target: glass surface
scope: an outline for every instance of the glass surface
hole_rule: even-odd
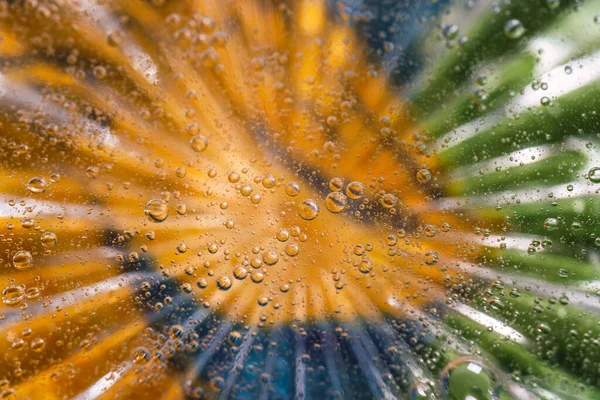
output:
[[[401,0],[397,1],[323,0],[0,0],[0,399],[445,399],[449,400],[536,399],[600,399],[600,1],[596,0]]]

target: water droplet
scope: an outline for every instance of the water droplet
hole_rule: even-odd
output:
[[[343,179],[341,178],[332,178],[329,183],[329,188],[334,192],[340,192],[343,188]]]
[[[29,191],[33,193],[43,193],[48,185],[46,181],[43,177],[42,177],[37,176],[30,179],[26,187],[28,191]]]
[[[139,348],[134,349],[132,353],[131,354],[131,358],[134,363],[140,365],[146,364],[150,361],[151,357],[150,353],[146,348],[142,347],[137,347]]]
[[[229,333],[228,337],[228,341],[230,345],[235,346],[239,346],[242,342],[243,337],[241,333],[237,331],[233,331]]]
[[[589,170],[588,175],[590,182],[595,183],[600,183],[600,167],[594,167]]]
[[[447,24],[449,25],[445,25],[442,31],[442,33],[445,39],[450,40],[451,40],[455,39],[458,35],[459,31],[459,27],[457,25],[453,24]]]
[[[462,358],[453,361],[444,368],[441,375],[442,393],[446,398],[454,400],[481,399],[490,400],[497,399],[500,388],[494,373],[488,367],[477,361],[466,358]]]
[[[315,219],[318,215],[320,210],[318,204],[312,199],[305,199],[299,204],[298,208],[298,212],[299,216],[305,220],[311,220]]]
[[[190,140],[190,145],[192,149],[196,152],[201,152],[205,151],[208,146],[208,140],[205,136],[201,135],[194,135]]]
[[[326,207],[330,212],[334,213],[338,213],[342,212],[345,208],[347,203],[347,197],[340,192],[333,192],[326,197],[325,202]]]
[[[233,274],[236,279],[241,280],[245,279],[248,275],[248,270],[242,266],[239,266],[234,269]]]
[[[35,352],[41,352],[45,349],[46,343],[43,338],[36,338],[31,341],[30,348]]]
[[[504,28],[504,32],[506,36],[510,39],[517,39],[521,37],[525,33],[525,29],[523,25],[519,20],[515,19],[511,19],[506,22]]]
[[[300,192],[300,188],[299,184],[295,182],[290,182],[286,187],[286,194],[291,197],[293,197],[297,196]]]
[[[23,250],[17,252],[13,255],[13,259],[12,259],[14,267],[19,270],[25,270],[31,268],[32,264],[33,258],[30,252]]]
[[[149,201],[146,205],[144,210],[146,217],[150,220],[154,222],[162,222],[166,220],[169,214],[169,210],[167,202],[161,199],[156,198]]]
[[[14,285],[9,285],[4,288],[2,292],[2,299],[4,304],[10,307],[15,307],[19,305],[24,298],[24,289],[22,285],[18,285],[12,284]]]
[[[418,182],[422,183],[426,183],[430,181],[432,177],[430,171],[426,169],[422,169],[418,171],[416,177]]]
[[[285,251],[287,255],[291,257],[295,257],[299,252],[299,246],[296,244],[290,244],[286,246]]]
[[[388,193],[384,195],[383,195],[380,202],[382,206],[389,209],[389,208],[393,208],[397,203],[397,198],[392,194]]]
[[[279,257],[276,251],[275,250],[271,250],[266,252],[263,254],[263,262],[268,265],[273,265],[277,263],[279,259]]]
[[[362,259],[359,264],[358,267],[359,271],[364,274],[366,274],[372,271],[373,267],[373,266],[370,260],[366,259]]]
[[[434,391],[432,382],[418,382],[409,388],[409,393],[408,400],[433,400],[437,399]]]
[[[439,256],[438,252],[434,251],[430,251],[426,253],[424,257],[425,264],[430,265],[430,266],[434,265],[438,262],[439,258]]]
[[[364,194],[364,188],[363,184],[357,181],[352,181],[354,182],[349,183],[346,188],[346,195],[351,199],[356,200],[362,198]]]
[[[572,72],[572,67],[568,65],[564,67],[564,72],[568,75],[570,75]]]
[[[558,219],[554,218],[547,218],[544,222],[544,229],[548,230],[549,231],[553,231],[557,229],[559,224],[559,223]]]
[[[217,279],[217,284],[218,288],[224,291],[228,290],[230,289],[232,285],[232,281],[231,280],[228,276],[224,275]]]
[[[482,104],[487,101],[488,97],[488,94],[486,90],[481,88],[479,88],[474,90],[472,94],[472,101],[478,104]]]

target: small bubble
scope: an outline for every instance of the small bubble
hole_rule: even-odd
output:
[[[310,199],[305,199],[299,204],[298,209],[298,215],[305,220],[311,220],[315,219],[318,215],[320,210],[318,204],[314,200]]]
[[[564,72],[568,75],[570,75],[572,72],[572,67],[568,65],[564,67]]]

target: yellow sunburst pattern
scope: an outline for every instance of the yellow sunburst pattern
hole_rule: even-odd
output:
[[[442,2],[223,0],[21,0],[0,2],[0,168],[2,240],[0,335],[0,397],[9,399],[182,398],[345,398],[476,399],[597,398],[600,394],[600,309],[596,296],[600,254],[598,123],[596,108],[599,87],[596,2],[561,4],[567,1],[446,4]]]

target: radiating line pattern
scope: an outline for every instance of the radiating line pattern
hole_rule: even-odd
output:
[[[0,397],[4,399],[188,398],[235,399],[565,399],[600,398],[600,168],[599,99],[600,3],[559,0],[508,2],[265,0],[0,0],[0,213],[1,222]]]

